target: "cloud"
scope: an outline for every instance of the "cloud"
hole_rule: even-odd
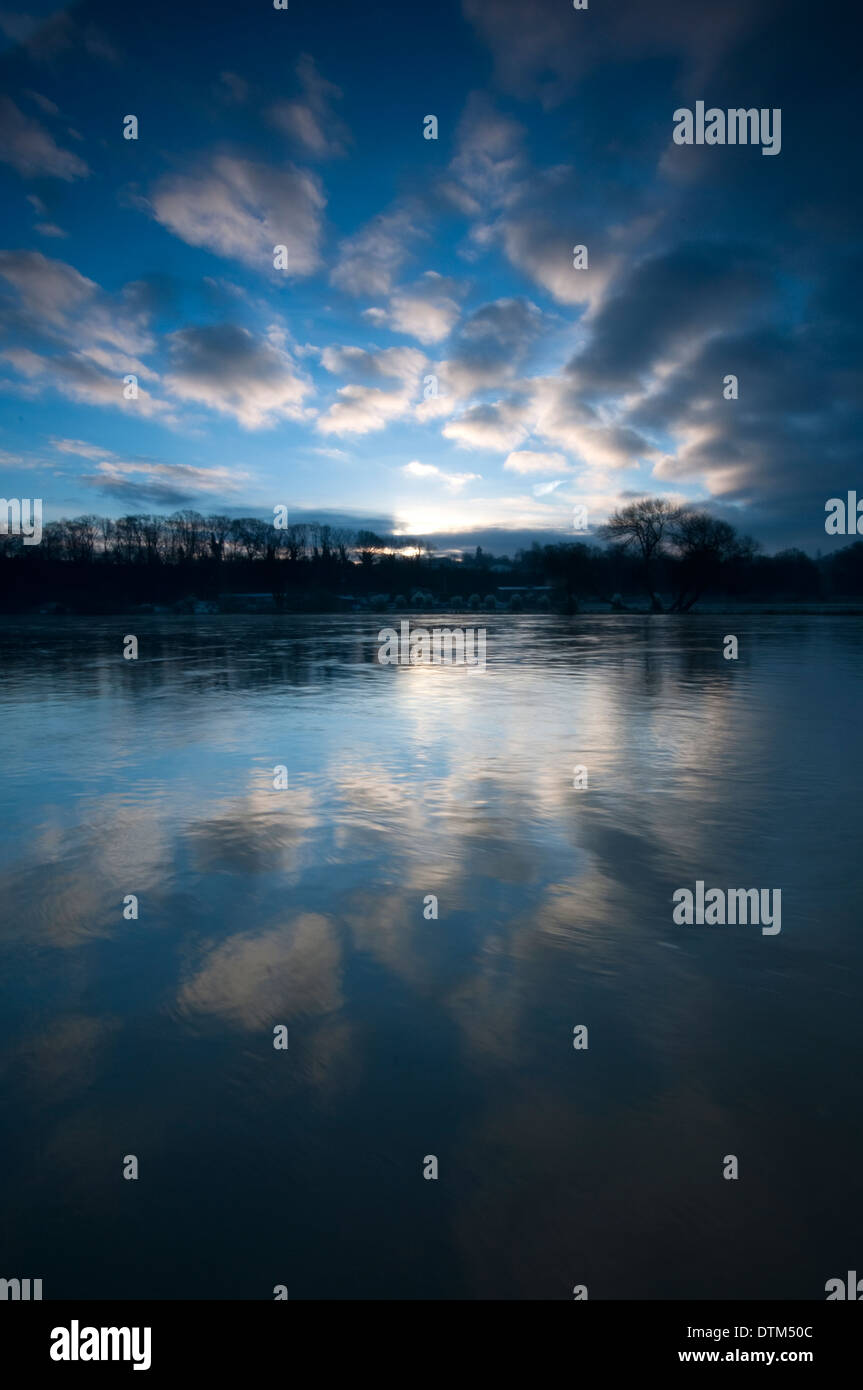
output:
[[[437,190],[439,196],[471,220],[468,243],[459,253],[472,262],[488,251],[500,250],[510,263],[560,303],[573,306],[597,304],[627,247],[641,247],[660,214],[653,208],[651,218],[644,213],[651,186],[611,183],[598,199],[594,184],[578,177],[574,165],[560,163],[544,169],[533,168],[526,154],[523,127],[497,111],[487,96],[472,94],[459,127],[458,150]],[[587,246],[588,268],[574,268],[574,247]],[[583,133],[573,143],[584,164]],[[593,151],[591,163],[600,166],[607,154],[604,148],[598,155]]]
[[[40,388],[53,387],[68,397],[81,403],[123,409],[132,415],[147,418],[159,418],[166,424],[175,425],[179,423],[168,403],[154,396],[139,382],[137,398],[127,400],[124,396],[124,379],[114,371],[106,370],[81,352],[37,358],[38,368],[29,373],[39,381]]]
[[[0,251],[0,275],[16,292],[17,304],[2,315],[7,327],[16,328],[76,347],[85,354],[98,345],[108,345],[129,356],[150,350],[155,344],[147,324],[147,315],[133,303],[131,293],[109,296],[93,281],[82,275],[72,265],[45,257],[41,252],[18,251]]]
[[[385,428],[390,422],[405,417],[411,410],[410,394],[406,390],[386,391],[376,388],[357,385],[350,385],[339,389],[338,398],[324,415],[317,420],[316,428],[322,433],[342,435],[347,434],[365,434]]]
[[[500,400],[494,403],[481,403],[471,406],[458,417],[450,421],[444,426],[443,435],[462,447],[476,449],[490,449],[500,452],[510,452],[526,439],[529,432],[523,421],[524,404],[508,400]]]
[[[12,342],[0,355],[40,390],[52,387],[76,401],[125,409],[139,416],[162,418],[165,423],[177,423],[168,404],[152,395],[142,383],[158,381],[158,375],[138,356],[156,346],[149,330],[147,314],[135,301],[134,287],[128,287],[116,296],[107,295],[98,285],[64,262],[52,260],[37,252],[4,252],[0,252],[0,276],[14,293],[0,308],[0,319],[11,336],[24,337],[42,350]],[[123,398],[124,378],[129,373],[139,378],[138,397],[134,401]]]
[[[528,204],[503,222],[501,233],[504,251],[512,264],[526,274],[560,303],[572,306],[585,305],[597,300],[609,279],[613,268],[605,255],[600,263],[598,248],[605,245],[596,223],[580,218],[573,229],[573,219],[555,214],[554,210],[547,211],[540,205]],[[586,246],[588,254],[588,267],[579,269],[573,267],[575,246]]]
[[[111,451],[99,446],[92,445],[84,441],[74,439],[52,438],[48,441],[51,446],[60,452],[87,458],[94,461],[111,457]]]
[[[169,336],[173,367],[164,380],[167,389],[179,399],[200,404],[219,413],[232,416],[245,428],[251,430],[270,427],[284,419],[299,420],[304,418],[303,399],[312,388],[310,382],[300,375],[292,358],[286,350],[238,325],[226,323],[218,325],[185,327]]]
[[[22,177],[29,178],[40,176],[54,177],[68,182],[87,177],[90,171],[85,161],[72,152],[63,150],[39,122],[24,115],[8,96],[0,96],[0,160],[11,165]]]
[[[496,110],[487,96],[474,93],[469,100],[459,128],[459,148],[440,187],[439,194],[472,221],[469,247],[462,252],[471,260],[487,250],[498,247],[512,264],[561,303],[575,305],[596,302],[615,265],[604,234],[605,204],[602,215],[591,213],[571,167],[562,164],[541,171],[532,168],[524,150],[524,128]],[[573,246],[587,244],[590,269],[576,270],[573,265]]]
[[[300,147],[305,156],[318,159],[344,156],[351,137],[348,128],[332,109],[332,102],[342,97],[341,90],[319,74],[313,59],[305,53],[300,57],[296,68],[303,94],[302,99],[275,103],[268,111],[269,120]]]
[[[351,295],[383,295],[389,293],[400,268],[409,254],[409,243],[425,235],[416,221],[414,213],[406,207],[399,207],[375,217],[356,233],[341,241],[337,262],[331,274],[331,283]]]
[[[99,462],[97,473],[80,476],[81,483],[104,494],[118,499],[127,505],[181,506],[238,491],[250,476],[243,471],[219,467],[205,468],[176,464],[161,464],[147,461],[125,462],[110,458]]]
[[[458,396],[466,396],[479,389],[499,387],[512,378],[543,328],[543,316],[537,305],[521,297],[502,299],[482,305],[461,326],[450,358],[440,366],[449,390]]]
[[[223,99],[231,104],[241,105],[247,100],[249,92],[248,82],[240,76],[230,71],[222,71],[219,80],[222,85],[220,91]]]
[[[514,394],[493,403],[476,403],[445,424],[442,435],[462,447],[490,449],[507,454],[506,471],[522,473],[570,471],[570,466],[560,454],[518,448],[531,435],[564,449],[582,464],[597,468],[631,467],[645,459],[659,459],[660,453],[641,432],[619,417],[624,407],[603,406],[603,412],[581,399],[576,382],[566,375],[558,377],[537,377],[513,381]]]
[[[459,316],[459,306],[451,294],[457,288],[454,282],[433,271],[428,271],[413,285],[400,288],[390,297],[388,313],[383,316],[392,331],[414,337],[422,343],[434,343],[448,336]]]
[[[199,970],[183,986],[177,999],[182,1011],[216,1016],[236,1028],[259,1032],[272,1018],[299,1017],[306,1019],[336,1011],[342,1004],[341,979],[342,967],[339,937],[330,920],[317,914],[302,914],[287,926],[229,937],[208,951]]]
[[[582,399],[575,380],[564,377],[535,378],[524,384],[530,398],[525,411],[533,433],[549,442],[563,447],[582,462],[594,466],[619,468],[633,465],[643,458],[656,457],[658,452],[643,435],[629,424],[624,424],[614,417],[611,405],[605,405],[603,413]]]
[[[339,389],[336,400],[317,422],[317,428],[321,433],[350,434],[364,434],[384,428],[392,421],[403,418],[411,413],[419,390],[419,378],[428,361],[418,349],[406,347],[394,347],[375,352],[355,347],[333,347],[322,350],[321,363],[329,372],[351,375],[355,379],[353,383]],[[387,379],[400,382],[399,389],[385,389],[374,384]]]
[[[413,478],[438,481],[447,487],[451,492],[460,492],[467,483],[481,479],[481,475],[473,473],[453,473],[442,470],[433,465],[427,465],[417,461],[413,461],[403,466],[402,471],[408,476]]]
[[[354,346],[341,346],[333,345],[322,350],[321,363],[330,373],[350,376],[361,383],[374,384],[382,379],[397,379],[414,389],[417,385],[420,374],[429,361],[418,349],[407,347],[393,347],[378,351],[372,351]]]
[[[767,309],[774,276],[765,257],[750,248],[720,243],[688,243],[638,261],[625,275],[592,318],[589,340],[567,368],[584,388],[607,391],[636,387],[646,374],[741,319],[756,317]]]
[[[52,438],[49,442],[57,452],[84,458],[97,464],[97,472],[83,475],[78,479],[86,486],[129,504],[182,505],[198,500],[205,501],[212,497],[238,493],[247,483],[250,475],[242,469],[219,466],[201,467],[185,464],[167,464],[145,459],[130,461],[121,459],[103,447],[76,439]]]
[[[343,450],[332,447],[317,447],[307,446],[309,451],[314,454],[319,456],[337,460],[347,459],[351,456]]]
[[[33,61],[43,63],[56,63],[61,56],[72,52],[113,63],[118,61],[118,54],[102,30],[92,23],[81,23],[68,12],[60,10],[45,19],[18,13],[0,12],[0,30],[13,42],[21,45]]]
[[[55,103],[45,96],[36,91],[30,90],[26,94],[31,100],[35,102],[44,113],[51,116],[56,116],[60,115],[59,108]]]
[[[203,174],[173,175],[162,180],[151,194],[150,206],[155,219],[188,244],[205,248],[222,257],[240,261],[263,272],[272,270],[274,245],[288,246],[288,275],[307,276],[318,267],[324,194],[317,175],[289,164],[277,167],[229,156],[214,156]]]
[[[750,27],[758,24],[772,7],[763,0],[727,0],[706,25],[700,8],[681,4],[676,0],[655,0],[648,8],[639,0],[618,0],[608,12],[600,7],[582,13],[556,0],[532,0],[527,24],[522,0],[463,0],[463,12],[494,55],[496,81],[506,90],[524,99],[539,99],[547,109],[562,102],[587,73],[600,66],[665,55],[684,57],[695,81],[703,83],[732,43]]]
[[[0,274],[18,293],[24,312],[33,317],[38,328],[47,325],[68,331],[72,326],[71,314],[77,318],[99,295],[99,286],[65,262],[47,259],[42,253],[2,251],[0,255]]]
[[[503,465],[505,470],[521,474],[552,473],[564,471],[569,471],[570,467],[563,455],[556,453],[544,453],[526,450],[509,453]],[[559,484],[547,484],[543,487],[549,490]]]
[[[653,476],[664,482],[699,482],[714,499],[752,508],[764,519],[768,514],[775,520],[811,516],[811,533],[823,532],[824,498],[842,494],[854,484],[863,420],[858,371],[848,371],[848,361],[859,361],[860,349],[833,336],[837,324],[820,295],[807,314],[807,326],[792,336],[767,325],[711,337],[694,356],[665,376],[659,386],[631,405],[630,419],[672,439],[675,447],[657,460]],[[722,395],[725,374],[738,375],[740,399],[729,401]],[[837,276],[850,296],[849,267],[837,268]]]
[[[462,212],[473,217],[486,216],[490,210],[506,206],[516,194],[518,180],[526,166],[523,144],[524,137],[523,128],[516,122],[500,114],[485,93],[473,93],[469,98],[457,133],[457,151],[450,164],[442,188],[442,194]]]

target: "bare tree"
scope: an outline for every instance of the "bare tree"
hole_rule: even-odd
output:
[[[249,517],[235,519],[231,524],[230,537],[245,560],[252,561],[262,558],[266,552],[270,528],[269,524],[257,518]]]
[[[305,554],[307,535],[305,523],[296,523],[288,526],[286,536],[287,555],[290,562],[297,563]]]
[[[176,527],[178,540],[181,547],[181,558],[187,561],[195,561],[206,553],[208,540],[206,522],[201,514],[191,509],[186,509],[174,513],[171,519]]]
[[[671,612],[688,612],[701,595],[718,579],[722,569],[729,561],[751,559],[757,544],[749,537],[739,537],[733,526],[702,511],[681,510],[670,528],[670,538],[678,558],[676,593]]]
[[[90,515],[76,518],[62,523],[64,527],[64,549],[68,558],[79,563],[88,563],[92,560],[99,533],[99,520],[96,516]]]
[[[624,549],[633,551],[641,557],[643,582],[651,601],[652,612],[663,612],[662,604],[655,590],[655,575],[656,561],[663,552],[663,545],[681,514],[681,509],[663,498],[642,498],[613,513],[597,534]]]
[[[356,539],[357,552],[364,568],[370,568],[378,555],[386,549],[386,542],[375,533],[369,530],[362,529],[357,532]]]

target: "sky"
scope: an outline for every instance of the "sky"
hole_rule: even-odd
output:
[[[824,502],[861,484],[861,204],[853,104],[858,43],[851,4],[618,0],[467,0],[426,4],[291,0],[284,11],[256,3],[31,4],[0,12],[0,492],[43,499],[44,517],[177,510],[267,515],[284,504],[291,515],[426,537],[439,550],[475,543],[509,554],[532,539],[572,537],[575,508],[586,508],[590,530],[632,497],[659,494],[706,506],[772,549],[829,550]],[[758,145],[675,144],[675,110],[710,107],[781,110],[781,149],[771,156]],[[726,375],[738,377],[738,399],[726,399]],[[574,268],[574,247],[587,247],[587,268]],[[124,139],[127,116],[137,117],[138,139]]]

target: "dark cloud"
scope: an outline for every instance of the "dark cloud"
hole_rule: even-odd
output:
[[[300,96],[292,101],[281,101],[274,104],[268,112],[269,120],[294,143],[305,157],[313,159],[331,158],[345,155],[351,140],[350,130],[334,111],[334,103],[341,99],[342,91],[320,74],[312,57],[304,53],[297,62],[296,70],[301,90]],[[231,75],[223,73],[223,79]]]
[[[59,10],[45,18],[5,11],[0,14],[0,30],[15,43],[20,45],[28,57],[35,63],[53,65],[71,56],[85,56],[100,61],[114,63],[119,61],[118,49],[101,27],[90,21],[77,18],[67,10]]]
[[[673,57],[685,62],[687,71],[705,81],[726,52],[747,33],[763,29],[777,9],[776,0],[728,0],[709,9],[675,0],[618,0],[611,6],[593,4],[586,11],[575,11],[570,3],[548,0],[463,0],[463,11],[494,55],[496,79],[504,89],[526,99],[537,98],[549,108],[568,98],[587,73],[612,62]]]
[[[248,430],[269,426],[281,419],[301,419],[303,398],[311,389],[309,382],[299,373],[291,357],[277,337],[257,337],[245,328],[231,323],[216,325],[190,326],[177,331],[170,337],[173,366],[166,379],[167,388],[179,399],[197,403],[217,412],[231,416]]]
[[[623,390],[637,385],[641,376],[671,356],[739,321],[765,311],[773,283],[772,271],[765,255],[754,249],[720,242],[682,245],[669,252],[643,260],[624,276],[619,287],[612,290],[593,320],[588,345],[569,363],[568,369],[587,390]]]
[[[475,390],[498,387],[502,382],[515,376],[544,327],[542,311],[532,302],[522,297],[502,299],[482,305],[463,322],[456,336],[445,370],[448,385],[457,395],[466,395]]]
[[[0,96],[0,160],[11,165],[22,177],[29,178],[40,176],[60,179],[68,182],[87,177],[89,170],[86,162],[73,152],[61,148],[50,133],[39,121],[23,114],[9,96]]]
[[[79,480],[106,496],[118,500],[126,510],[135,511],[150,507],[161,508],[165,507],[176,508],[190,505],[201,500],[198,494],[178,488],[170,484],[142,483],[120,478],[105,479],[97,475],[85,475]]]

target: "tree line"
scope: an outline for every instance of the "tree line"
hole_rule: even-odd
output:
[[[458,558],[437,556],[429,541],[309,522],[280,527],[256,517],[233,517],[182,510],[169,515],[135,514],[113,519],[90,515],[46,523],[40,545],[27,547],[20,536],[0,534],[0,608],[24,612],[51,602],[76,611],[115,611],[129,604],[170,604],[190,597],[217,601],[225,594],[267,594],[280,608],[326,610],[351,599],[405,598],[418,592],[443,604],[473,596],[526,591],[525,604],[543,594],[553,609],[573,612],[580,601],[605,601],[616,607],[646,600],[653,611],[685,613],[707,595],[740,600],[806,600],[851,599],[863,596],[863,543],[858,541],[815,560],[797,548],[766,556],[752,539],[702,510],[678,507],[661,498],[641,498],[614,512],[593,538],[530,546],[511,557],[472,549]]]

